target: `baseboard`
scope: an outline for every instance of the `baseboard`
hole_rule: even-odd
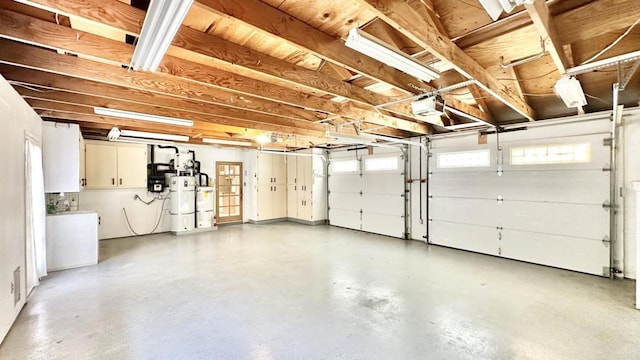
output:
[[[258,220],[251,220],[253,219],[248,220],[249,223],[254,224],[265,224],[274,223],[278,222],[287,221],[287,218],[275,218],[277,219]]]
[[[324,225],[328,224],[328,221],[326,219],[320,220],[316,220],[312,221],[299,219],[295,218],[287,218],[287,220],[293,222],[302,224],[307,225],[315,226],[320,225]]]

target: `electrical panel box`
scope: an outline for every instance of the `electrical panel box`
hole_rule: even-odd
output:
[[[154,192],[159,193],[164,192],[165,188],[165,179],[164,175],[148,175],[148,191],[150,192]]]

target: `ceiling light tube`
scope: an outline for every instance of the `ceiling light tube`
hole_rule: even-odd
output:
[[[154,115],[134,112],[120,110],[107,108],[98,107],[94,107],[94,113],[98,115],[109,116],[124,118],[143,121],[147,121],[166,124],[172,125],[183,126],[193,126],[193,121]]]
[[[121,130],[121,135],[123,136],[139,138],[153,139],[174,141],[178,141],[185,142],[189,141],[189,136],[180,135],[166,134],[149,132],[128,130]]]
[[[188,12],[194,0],[151,0],[133,56],[131,61],[131,65],[134,70],[142,69],[148,71],[155,72],[168,49]]]
[[[554,90],[558,96],[562,99],[566,106],[570,108],[586,106],[587,102],[586,98],[580,83],[575,77],[571,76],[563,76],[554,86]]]
[[[228,145],[245,146],[249,147],[253,145],[253,143],[252,142],[240,141],[227,140],[219,139],[203,138],[201,142],[212,144]]]
[[[424,81],[429,82],[440,77],[439,73],[425,64],[411,57],[407,54],[390,46],[382,41],[363,31],[357,28],[352,28],[345,43],[346,46],[383,63]]]

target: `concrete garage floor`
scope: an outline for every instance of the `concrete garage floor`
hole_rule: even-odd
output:
[[[634,310],[634,281],[618,281],[459,251],[326,226],[311,227],[289,223],[227,226],[214,233],[177,237],[167,234],[101,241],[100,265],[52,273],[35,292],[0,349],[1,359],[426,359],[640,359],[640,311]]]

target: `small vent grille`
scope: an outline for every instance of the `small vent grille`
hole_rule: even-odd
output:
[[[18,303],[20,301],[21,297],[21,275],[20,277],[21,272],[20,267],[17,267],[14,272],[13,277],[13,286],[12,288],[14,296],[14,305]]]

